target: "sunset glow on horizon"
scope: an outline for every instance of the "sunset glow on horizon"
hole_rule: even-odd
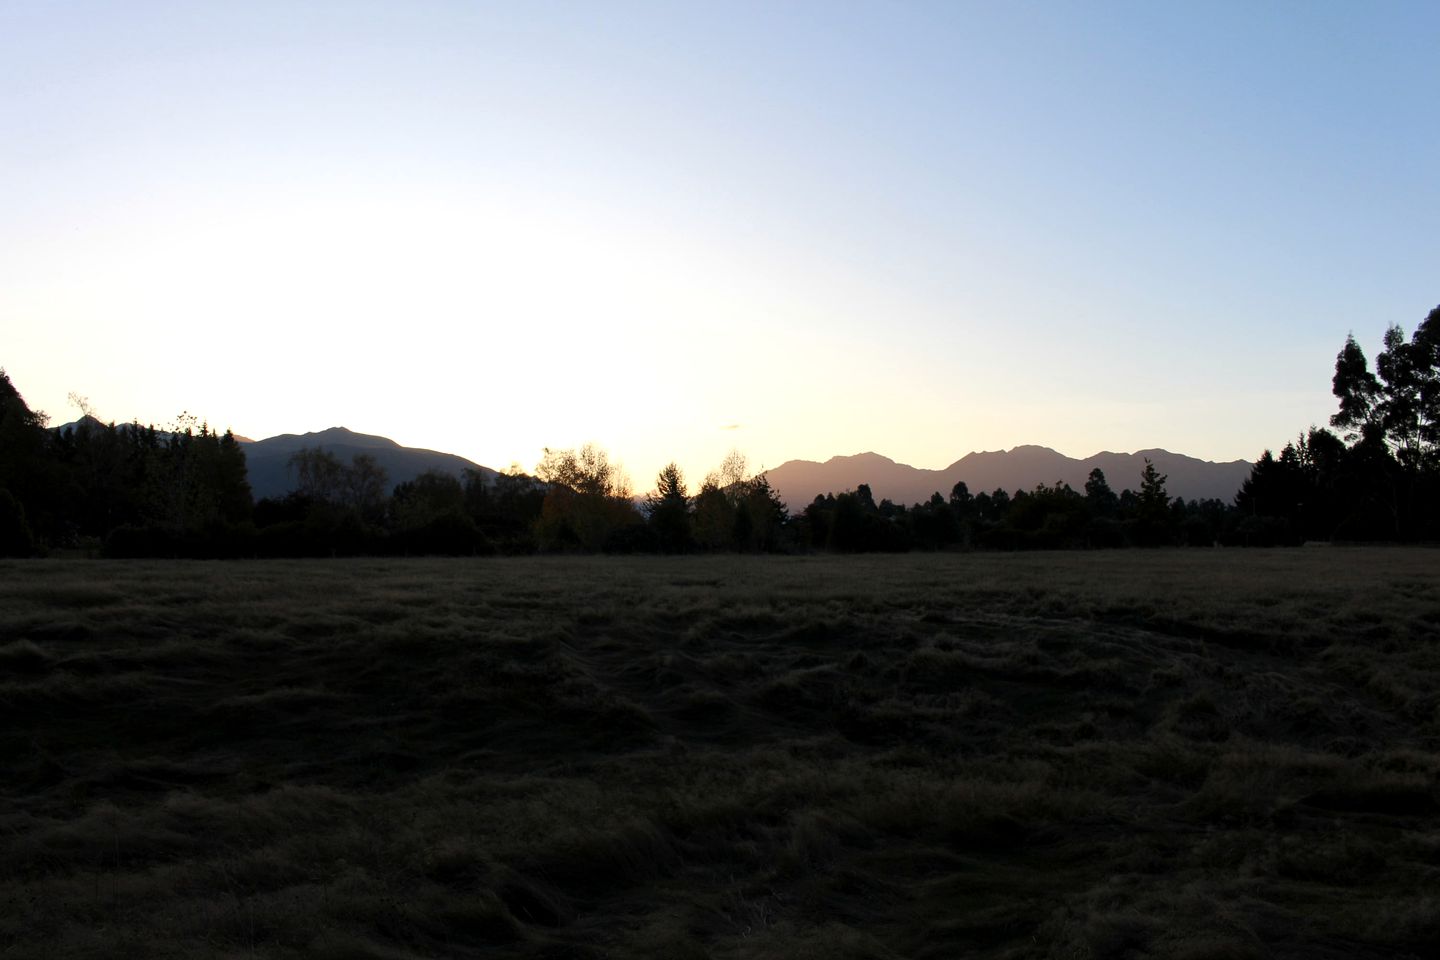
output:
[[[1386,324],[1412,329],[1440,300],[1439,8],[1432,4],[721,4],[55,4],[0,3],[0,363],[28,402],[61,423],[81,415],[66,396],[85,395],[104,420],[170,423],[182,409],[254,439],[342,426],[494,466],[533,468],[544,449],[599,442],[644,492],[671,459],[696,483],[733,448],[757,468],[870,450],[918,467],[941,468],[969,452],[1041,443],[1073,456],[1159,447],[1211,460],[1252,459],[1331,415],[1334,357],[1351,330],[1372,355]]]

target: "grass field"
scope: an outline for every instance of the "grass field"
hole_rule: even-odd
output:
[[[1314,549],[1032,555],[204,563],[14,562],[0,568],[0,957],[533,957],[537,958],[1428,957],[1440,936],[1440,551]]]

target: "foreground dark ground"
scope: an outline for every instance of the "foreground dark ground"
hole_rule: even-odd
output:
[[[1423,550],[1317,550],[953,556],[206,563],[20,562],[0,566],[0,957],[473,957],[1430,957],[1440,925],[1440,553]]]

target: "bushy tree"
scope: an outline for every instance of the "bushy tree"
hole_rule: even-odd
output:
[[[578,451],[544,449],[544,455],[535,472],[537,478],[548,485],[536,526],[537,537],[544,548],[555,550],[576,549],[598,552],[611,543],[628,542],[630,535],[626,528],[643,526],[643,520],[631,498],[631,488],[622,468],[610,462],[607,452],[594,443],[588,443]]]
[[[708,476],[693,499],[692,529],[695,541],[702,549],[716,551],[729,549],[732,544],[735,520],[735,507],[725,492]]]
[[[1438,306],[1427,315],[1408,340],[1399,326],[1388,327],[1372,374],[1363,352],[1350,335],[1338,355],[1331,388],[1340,405],[1330,424],[1345,429],[1349,448],[1324,470],[1327,486],[1340,501],[1338,535],[1375,536],[1382,527],[1386,536],[1401,540],[1440,537],[1440,310]]]
[[[1285,446],[1278,457],[1267,449],[1257,461],[1236,497],[1237,516],[1229,532],[1231,541],[1253,545],[1297,544],[1308,540],[1393,538],[1401,535],[1400,505],[1395,496],[1404,487],[1403,471],[1378,436],[1361,437],[1349,448],[1331,431],[1314,427]]]
[[[789,518],[788,510],[763,473],[743,481],[743,496],[737,504],[737,521],[735,531],[735,541],[738,549],[754,551],[774,551],[782,548]]]
[[[629,481],[620,465],[611,463],[607,452],[596,444],[587,443],[578,450],[544,448],[542,460],[536,467],[535,476],[544,483],[568,488],[577,494],[628,499],[631,495]]]
[[[1084,496],[1087,507],[1093,518],[1110,518],[1117,512],[1119,505],[1119,498],[1110,487],[1103,471],[1098,467],[1091,470],[1084,487]]]
[[[343,492],[346,485],[344,477],[345,467],[334,453],[320,448],[311,448],[307,446],[292,454],[288,461],[288,466],[295,476],[295,491],[312,501],[339,504],[342,500]]]
[[[963,529],[953,500],[947,501],[937,490],[926,503],[918,504],[909,511],[910,524],[916,546],[930,550],[941,550],[963,543]],[[968,500],[968,489],[964,493]],[[963,483],[956,486],[963,487]]]
[[[389,483],[387,473],[372,455],[358,452],[352,458],[351,464],[342,474],[342,493],[344,503],[369,522],[375,522],[383,516]]]
[[[780,549],[785,545],[789,519],[788,510],[763,473],[750,476],[746,457],[737,450],[731,450],[718,468],[708,473],[692,502],[692,527],[694,539],[699,546],[708,550],[772,551]]]
[[[414,479],[400,483],[395,488],[391,498],[390,511],[393,523],[400,528],[420,526],[441,515],[464,513],[465,496],[464,489],[457,477],[445,472],[431,469],[424,472]]]
[[[1052,485],[1039,484],[1033,491],[1019,491],[1013,498],[1005,519],[1010,529],[1022,535],[1016,542],[1017,546],[1053,549],[1080,545],[1082,532],[1088,518],[1085,499],[1066,483],[1059,481]]]
[[[1330,419],[1331,426],[1348,429],[1347,439],[1356,440],[1363,429],[1372,424],[1377,400],[1380,395],[1380,382],[1370,370],[1366,356],[1351,333],[1347,338],[1336,360],[1335,372],[1332,381],[1332,392],[1340,401],[1339,409]]]
[[[1351,334],[1338,355],[1331,389],[1339,401],[1339,410],[1332,416],[1331,425],[1348,429],[1347,439],[1354,440],[1379,434],[1402,466],[1411,470],[1435,469],[1440,451],[1440,307],[1434,308],[1420,324],[1407,342],[1402,327],[1393,324],[1384,332],[1382,352],[1376,358],[1376,373],[1371,373],[1364,354]]]
[[[484,473],[466,468],[463,478],[466,511],[485,538],[503,553],[528,553],[536,549],[535,528],[540,518],[547,488],[544,484],[523,472],[517,464],[512,464],[509,470],[487,477]]]
[[[347,465],[329,450],[305,447],[293,454],[288,463],[296,478],[296,490],[279,505],[267,503],[257,511],[257,524],[261,527],[262,541],[281,545],[272,552],[305,555],[348,555],[383,552],[386,548],[386,524],[394,519],[386,516],[390,503],[388,475],[382,466],[369,454],[355,454]],[[289,518],[276,525],[273,521],[281,516]]]
[[[855,490],[816,498],[805,510],[802,519],[813,547],[847,553],[893,551],[903,551],[911,548],[913,541],[906,517],[891,509],[889,517],[882,513],[867,484]]]
[[[459,479],[449,473],[431,469],[412,480],[397,485],[390,500],[392,550],[406,554],[465,555],[490,553],[493,549],[466,509],[465,491]]]

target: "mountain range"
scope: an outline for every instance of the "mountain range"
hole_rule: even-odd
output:
[[[790,460],[767,472],[768,481],[792,511],[801,509],[818,495],[855,489],[860,483],[868,484],[876,503],[883,499],[906,505],[926,501],[937,491],[947,498],[956,482],[964,481],[972,495],[1001,488],[1011,493],[1041,484],[1067,483],[1080,492],[1092,469],[1100,468],[1116,494],[1126,488],[1138,490],[1145,460],[1149,459],[1160,473],[1167,476],[1166,491],[1174,498],[1232,500],[1253,467],[1249,461],[1210,462],[1158,449],[1126,453],[1103,452],[1084,459],[1071,458],[1047,447],[1028,445],[1005,451],[973,452],[940,470],[923,469],[896,462],[873,452],[834,457],[824,462]]]
[[[1249,461],[1210,462],[1156,448],[1127,454],[1104,452],[1079,460],[1042,446],[1028,445],[1005,451],[973,452],[940,470],[911,467],[872,452],[833,457],[824,462],[792,459],[766,472],[769,482],[792,511],[802,509],[818,495],[846,491],[868,483],[876,502],[885,499],[908,505],[928,500],[936,491],[947,497],[957,481],[964,481],[972,494],[1003,489],[1009,492],[1062,481],[1081,492],[1092,469],[1101,468],[1113,490],[1138,489],[1146,458],[1167,478],[1167,493],[1188,499],[1219,499],[1230,502],[1253,467]],[[413,479],[430,469],[459,477],[466,468],[490,476],[497,472],[455,454],[403,446],[388,438],[336,427],[303,434],[284,434],[257,441],[242,439],[254,498],[282,496],[294,489],[296,479],[288,464],[292,455],[304,448],[324,449],[348,464],[356,454],[369,454],[385,471],[392,486]],[[88,421],[104,426],[89,417],[54,429],[65,431]]]

